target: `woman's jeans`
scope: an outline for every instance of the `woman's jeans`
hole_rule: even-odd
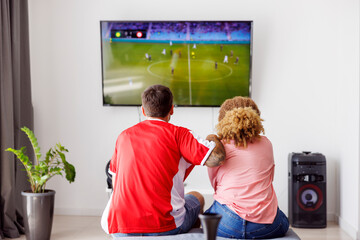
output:
[[[288,230],[289,226],[289,222],[287,218],[283,212],[278,208],[277,210],[277,214],[272,224],[260,224],[247,221],[243,219],[233,211],[224,204],[224,206],[215,200],[213,204],[205,213],[214,213],[221,214],[222,216],[217,233],[217,236],[228,238],[249,239],[260,239],[275,238],[284,236]]]

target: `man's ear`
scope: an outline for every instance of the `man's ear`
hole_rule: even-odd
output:
[[[144,109],[142,105],[141,107],[142,113],[145,117],[147,117]]]
[[[172,106],[169,113],[171,114],[169,115],[173,115],[174,109],[174,105],[172,105]]]

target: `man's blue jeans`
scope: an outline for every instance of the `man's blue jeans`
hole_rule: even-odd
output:
[[[198,216],[200,212],[200,203],[198,199],[194,196],[190,194],[186,194],[185,197],[185,205],[186,213],[184,221],[182,225],[177,228],[174,229],[166,232],[150,233],[116,233],[111,235],[115,238],[117,237],[134,236],[157,236],[172,235],[184,233],[188,232],[192,227],[195,223],[198,218]]]

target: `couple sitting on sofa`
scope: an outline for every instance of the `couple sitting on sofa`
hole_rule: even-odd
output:
[[[174,111],[172,94],[169,88],[161,85],[154,85],[147,88],[142,95],[142,112],[147,119],[125,130],[118,136],[114,153],[110,162],[109,170],[113,180],[113,193],[104,211],[101,224],[105,231],[115,237],[128,236],[158,236],[185,233],[198,224],[198,214],[203,212],[204,202],[203,196],[197,192],[184,193],[184,181],[195,165],[204,165],[208,167],[210,181],[215,191],[213,205],[205,212],[221,214],[222,218],[217,232],[218,236],[230,238],[271,238],[284,236],[289,226],[288,219],[278,207],[277,198],[272,183],[274,175],[274,162],[271,142],[260,134],[264,132],[260,111],[251,98],[237,97],[225,101],[220,108],[217,130],[218,136],[212,134],[203,140],[188,129],[170,124],[169,120]]]

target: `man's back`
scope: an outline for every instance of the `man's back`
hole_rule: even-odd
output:
[[[171,90],[167,87],[162,85],[152,85],[145,89],[141,96],[142,100],[141,110],[147,120],[137,124],[121,133],[117,140],[114,154],[110,162],[109,173],[113,174],[113,193],[105,209],[101,220],[101,224],[104,231],[116,237],[140,235],[170,235],[189,231],[196,223],[199,213],[204,209],[204,198],[200,193],[193,191],[184,195],[184,187],[183,182],[195,165],[205,165],[211,167],[220,166],[225,158],[225,150],[217,136],[210,134],[205,140],[195,136],[186,128],[178,127],[168,123],[174,112],[173,97]]]
[[[146,120],[126,130],[119,135],[116,145],[116,149],[110,164],[110,171],[115,174],[115,183],[108,219],[109,233],[161,232],[171,230],[182,224],[185,214],[183,181],[194,165],[204,164],[206,155],[215,147],[211,142],[199,143],[189,130],[160,120]]]

